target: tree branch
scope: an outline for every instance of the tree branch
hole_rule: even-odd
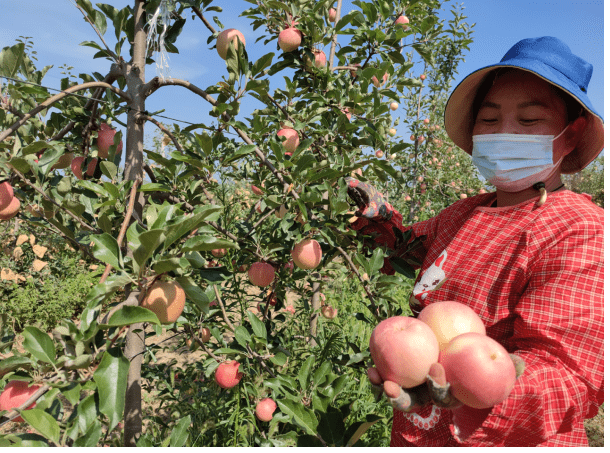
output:
[[[4,141],[9,136],[21,127],[28,120],[41,111],[46,109],[65,97],[75,92],[84,90],[95,87],[102,87],[110,90],[125,100],[129,102],[131,101],[131,97],[126,93],[111,85],[103,82],[88,82],[86,83],[77,85],[69,88],[48,99],[33,109],[22,118],[0,134],[0,142]]]
[[[198,7],[193,6],[192,9],[195,13],[202,21],[207,28],[214,34],[216,31],[212,25],[207,21]]]

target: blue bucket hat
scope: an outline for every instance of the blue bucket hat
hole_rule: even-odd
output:
[[[533,73],[557,88],[562,90],[580,103],[583,109],[583,115],[587,122],[582,138],[573,151],[564,157],[561,166],[561,172],[566,174],[575,173],[583,169],[598,156],[604,147],[603,118],[594,109],[587,95],[587,90],[594,66],[573,54],[568,46],[559,39],[552,37],[541,37],[521,40],[508,51],[499,63],[484,67],[468,75],[455,89],[446,104],[444,119],[446,131],[453,142],[467,153],[472,154],[472,133],[474,125],[473,103],[481,84],[491,72],[499,68],[514,68]]]

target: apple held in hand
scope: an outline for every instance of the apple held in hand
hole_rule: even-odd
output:
[[[396,316],[387,319],[378,324],[373,331],[370,339],[369,346],[372,359],[382,379],[392,381],[405,388],[412,388],[424,382],[432,364],[438,362],[439,352],[438,341],[430,327],[418,319],[405,316]]]
[[[427,306],[422,310],[417,319],[427,324],[433,331],[439,343],[439,350],[443,351],[452,339],[464,333],[475,332],[485,335],[486,332],[484,324],[476,312],[466,305],[455,301],[443,301],[441,302],[435,302]]]
[[[479,409],[489,408],[505,400],[513,389],[516,379],[516,370],[510,355],[502,345],[488,336],[478,333],[470,332],[455,337],[440,354],[439,362],[444,367],[447,380],[450,384],[450,390],[453,396],[467,406]]]

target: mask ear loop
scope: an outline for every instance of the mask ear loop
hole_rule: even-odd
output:
[[[547,192],[545,188],[545,183],[543,182],[538,182],[533,185],[533,188],[540,191],[540,197],[537,203],[536,204],[537,206],[541,206],[546,202],[547,198]]]

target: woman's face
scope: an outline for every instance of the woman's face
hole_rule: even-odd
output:
[[[567,112],[565,104],[554,92],[550,85],[536,75],[524,71],[516,70],[500,75],[485,97],[476,117],[472,135],[481,135],[505,133],[516,134],[551,135],[556,136],[561,133],[567,124]]]

